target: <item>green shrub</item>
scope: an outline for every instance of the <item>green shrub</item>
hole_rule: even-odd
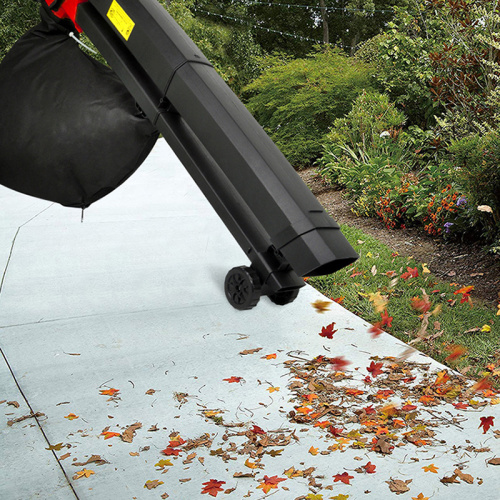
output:
[[[325,137],[334,120],[341,117],[348,112],[356,96],[365,88],[371,88],[371,66],[346,56],[337,49],[327,49],[316,53],[305,59],[297,59],[274,66],[264,71],[260,77],[246,87],[243,94],[249,109],[293,165],[300,168],[312,163],[320,156]]]
[[[494,131],[490,131],[484,135],[472,135],[455,142],[449,149],[456,167],[457,181],[460,185],[467,200],[469,225],[480,227],[483,237],[490,242],[495,242],[500,236],[500,134]]]

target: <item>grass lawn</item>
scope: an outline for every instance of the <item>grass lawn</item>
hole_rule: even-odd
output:
[[[444,282],[437,279],[424,263],[417,262],[411,257],[402,257],[383,244],[359,230],[343,225],[342,232],[360,255],[360,259],[352,265],[332,275],[307,279],[309,283],[327,296],[339,302],[349,310],[372,324],[379,323],[381,328],[407,343],[413,341],[412,346],[445,364],[475,378],[487,378],[497,388],[500,384],[500,308],[485,305],[474,299],[474,291],[465,283]]]

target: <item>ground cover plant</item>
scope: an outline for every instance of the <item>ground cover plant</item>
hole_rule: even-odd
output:
[[[343,232],[360,256],[359,261],[331,276],[310,278],[308,282],[324,294],[374,325],[373,335],[382,329],[421,350],[435,359],[474,377],[491,379],[492,383],[499,386],[500,344],[500,303],[496,309],[474,300],[474,287],[466,283],[444,282],[436,278],[426,264],[418,262],[411,257],[400,256],[385,245],[357,229],[342,226]],[[490,376],[496,371],[495,377]]]

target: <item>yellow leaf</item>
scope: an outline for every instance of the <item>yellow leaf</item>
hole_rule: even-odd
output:
[[[432,273],[431,272],[428,268],[426,263],[423,263],[422,266],[422,273],[424,274],[428,273]]]
[[[332,303],[331,301],[323,301],[319,299],[314,302],[310,304],[315,308],[316,312],[321,313],[321,314],[329,310],[330,307]]]
[[[315,455],[319,454],[318,453],[319,448],[315,448],[311,446],[312,447],[308,450],[310,454]]]
[[[266,390],[271,393],[274,392],[278,392],[280,389],[280,387],[270,387]]]
[[[247,466],[249,468],[254,469],[259,468],[259,464],[252,462],[248,459],[245,462],[245,466]]]
[[[165,459],[161,459],[156,465],[155,463],[155,467],[159,467],[163,469],[165,467],[169,466],[173,466],[173,462],[172,464],[171,460]]]
[[[491,332],[491,326],[490,326],[486,324],[482,326],[481,331],[481,332],[485,332],[487,333]]]
[[[371,258],[373,258],[373,254],[371,252],[367,252],[366,257]]]
[[[347,500],[349,497],[349,495],[348,495],[339,494],[335,496],[333,497],[329,497],[333,500]]]
[[[438,304],[434,309],[431,314],[432,316],[436,316],[440,314],[442,310],[442,305],[440,304]]]
[[[500,316],[500,304],[498,304],[498,307],[497,305],[498,310],[496,314],[498,316]]]
[[[369,293],[368,296],[369,301],[373,303],[376,312],[380,313],[383,312],[387,305],[388,301],[387,297],[381,295],[380,291],[375,292],[377,293]]]
[[[204,415],[209,418],[213,417],[222,413],[221,411],[210,410],[207,410],[203,411]]]
[[[91,475],[95,474],[95,472],[84,468],[82,471],[78,471],[73,477],[74,479],[78,479],[82,477],[86,477],[87,479]]]
[[[490,399],[490,404],[493,405],[495,405],[500,404],[500,398],[496,398],[491,400]]]

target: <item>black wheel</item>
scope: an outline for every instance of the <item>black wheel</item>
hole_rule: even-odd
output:
[[[250,267],[242,266],[231,269],[226,276],[224,287],[226,296],[230,304],[237,309],[242,310],[252,309],[259,301],[261,294],[261,284],[260,279],[256,271]]]
[[[299,289],[295,289],[293,290],[284,291],[271,294],[269,295],[269,299],[274,303],[278,305],[284,305],[288,304],[292,302],[298,297]]]

